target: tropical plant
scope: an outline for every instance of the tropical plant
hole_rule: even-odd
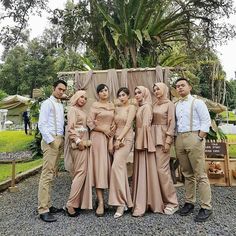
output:
[[[103,22],[101,26],[101,33],[110,56],[110,61],[112,61],[120,67],[138,67],[138,57],[141,56],[143,57],[153,55],[152,65],[158,64],[158,50],[162,52],[169,48],[171,42],[184,41],[191,46],[192,39],[200,35],[204,35],[205,43],[212,41],[223,39],[223,37],[219,38],[219,30],[229,37],[234,35],[235,31],[226,27],[222,29],[220,24],[215,24],[216,16],[227,16],[234,11],[232,8],[230,10],[226,7],[232,7],[232,1],[217,1],[206,3],[203,1],[175,1],[165,0],[161,1],[151,0],[143,0],[139,1],[133,0],[113,0],[108,3],[104,1],[93,1],[103,17]]]

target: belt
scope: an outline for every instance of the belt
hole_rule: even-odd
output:
[[[78,128],[76,128],[74,129],[78,132],[87,132],[88,130],[88,128],[82,127]]]
[[[177,132],[178,136],[179,135],[190,133],[199,133],[199,129],[198,131],[191,131],[181,132]]]

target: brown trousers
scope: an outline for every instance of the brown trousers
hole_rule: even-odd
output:
[[[201,141],[198,137],[198,132],[188,132],[184,133],[178,133],[175,144],[177,157],[179,160],[182,172],[185,178],[185,202],[194,204],[196,201],[196,184],[198,184],[198,188],[199,192],[201,208],[208,209],[212,209],[211,202],[211,190],[209,180],[206,172],[205,165],[205,140]]]
[[[55,174],[57,166],[59,159],[63,152],[64,141],[63,136],[57,136],[53,137],[55,138],[54,142],[50,144],[48,144],[43,140],[42,139],[41,146],[43,153],[43,165],[39,183],[38,194],[38,213],[41,214],[48,212],[49,212],[49,208],[52,206],[51,201],[51,189],[53,178]]]

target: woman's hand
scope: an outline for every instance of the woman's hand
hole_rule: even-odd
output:
[[[120,148],[120,140],[116,140],[114,144],[114,149],[117,150]]]
[[[80,141],[77,145],[79,150],[82,151],[86,148],[83,141]]]
[[[166,153],[170,150],[171,145],[167,143],[165,143],[165,145],[163,147],[163,152]]]

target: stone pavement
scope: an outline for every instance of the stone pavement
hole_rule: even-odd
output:
[[[212,187],[214,214],[213,219],[208,222],[202,223],[195,223],[193,220],[199,209],[197,204],[195,208],[194,213],[186,217],[182,217],[177,214],[170,216],[159,214],[154,214],[150,212],[146,213],[144,217],[139,218],[135,218],[131,216],[130,212],[126,213],[122,218],[114,219],[113,215],[116,209],[108,208],[104,217],[98,218],[95,216],[94,211],[89,211],[83,210],[77,218],[70,218],[61,213],[56,215],[58,221],[53,223],[46,223],[41,221],[36,213],[37,205],[37,193],[39,174],[25,180],[18,184],[20,192],[16,193],[10,193],[7,191],[0,193],[0,235],[51,235],[192,235],[236,235],[236,187]],[[60,172],[54,183],[53,192],[53,198],[54,206],[61,207],[65,204],[69,193],[70,185],[70,178],[68,173]],[[177,191],[180,204],[183,204],[183,199],[184,191],[183,187],[178,187]]]

